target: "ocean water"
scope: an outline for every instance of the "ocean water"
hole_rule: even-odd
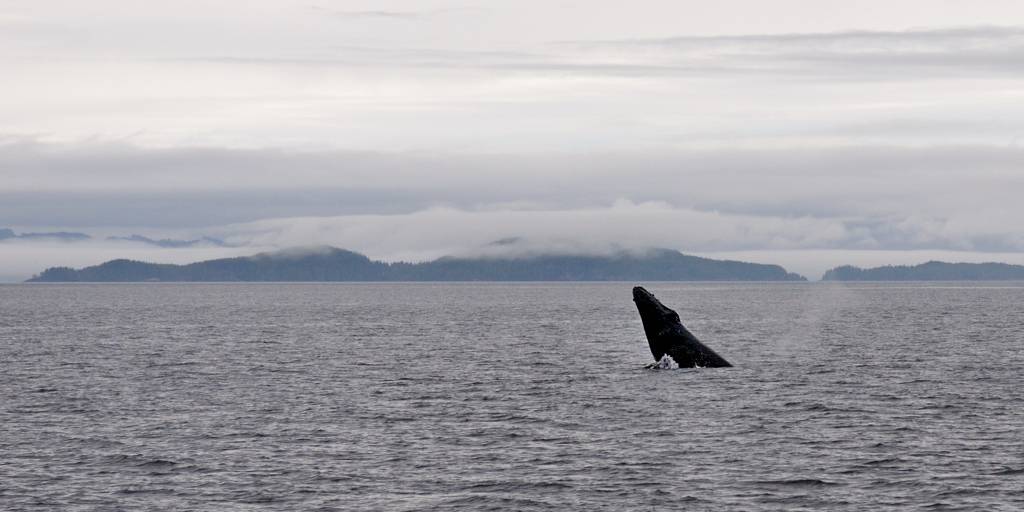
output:
[[[1024,510],[1024,284],[719,284],[689,283],[425,284],[202,284],[0,285],[0,506],[2,510],[851,510]],[[633,284],[643,284],[680,315],[692,332],[735,365],[727,369],[644,370],[652,358],[630,295]]]

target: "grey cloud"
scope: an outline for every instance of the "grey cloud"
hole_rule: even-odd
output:
[[[271,219],[223,227],[219,234],[237,243],[284,246],[320,243],[354,248],[386,259],[415,259],[478,250],[497,239],[523,237],[533,250],[568,249],[579,251],[600,251],[615,248],[673,247],[693,252],[776,250],[931,250],[997,252],[1024,252],[1024,237],[1013,229],[980,227],[984,219],[963,217],[954,222],[945,219],[915,216],[878,220],[741,215],[671,206],[667,203],[618,201],[611,206],[558,210],[504,210],[474,211],[438,208],[397,215],[362,215]]]
[[[997,46],[1001,43],[1024,40],[1024,28],[1013,26],[977,26],[971,27],[936,28],[899,31],[877,31],[861,30],[815,33],[758,34],[711,36],[686,36],[595,41],[564,41],[556,44],[590,47],[628,47],[671,46],[702,49],[735,47],[749,49],[769,49],[783,47],[840,47],[849,49],[906,48],[918,47],[929,48],[942,47],[951,48]]]
[[[441,15],[463,12],[469,12],[481,10],[479,8],[461,7],[454,7],[420,10],[342,10],[319,6],[311,6],[314,11],[325,14],[338,19],[351,20],[379,19],[390,20],[421,20]]]
[[[785,74],[797,77],[823,76],[870,80],[883,80],[953,76],[979,77],[978,73],[1015,76],[1024,70],[1024,27],[969,27],[902,31],[857,31],[824,33],[655,38],[612,41],[583,41],[559,43],[557,47],[579,51],[584,55],[593,55],[596,60],[618,55],[622,59],[632,56],[650,64],[659,62],[666,67],[682,70],[702,70],[709,73],[730,72]]]
[[[998,118],[981,119],[946,113],[945,117],[934,113],[932,117],[894,117],[886,119],[846,123],[833,122],[831,126],[819,127],[816,133],[843,136],[868,137],[913,138],[924,140],[934,137],[954,138],[964,144],[977,138],[1000,138],[1007,143],[1022,142],[1021,138],[1024,134],[1024,120],[1009,116]]]
[[[162,59],[185,62],[203,62],[246,65],[275,65],[329,67],[375,67],[473,69],[508,70],[559,69],[570,64],[554,60],[553,56],[541,52],[413,48],[386,48],[350,45],[346,46],[332,46],[314,56],[268,56],[264,55],[199,57],[195,58]],[[585,70],[589,66],[579,66]]]
[[[5,53],[16,53],[27,52],[34,59],[40,58],[42,50],[56,50],[83,44],[89,40],[90,33],[86,28],[64,23],[54,22],[44,18],[30,17],[4,17],[0,12],[0,41],[3,45],[0,57]]]
[[[560,223],[558,219],[598,219],[594,225],[606,226],[635,214],[643,222],[602,236],[596,232],[586,236],[607,241],[644,235],[647,244],[670,228],[651,222],[659,208],[679,222],[693,222],[694,251],[754,250],[766,245],[789,249],[931,249],[1009,251],[1024,250],[1024,234],[1006,219],[1024,217],[1017,191],[1024,189],[1024,148],[983,146],[941,146],[917,148],[874,146],[821,149],[737,150],[639,154],[617,153],[582,155],[454,155],[427,153],[307,152],[186,148],[149,150],[122,145],[71,147],[21,143],[0,146],[0,168],[15,174],[2,176],[9,188],[0,196],[0,220],[16,226],[129,226],[174,229],[246,224],[273,218],[340,219],[349,229],[361,229],[356,220],[392,219],[380,232],[397,229],[404,222],[438,222],[440,231],[462,233],[461,226],[479,223],[480,240],[462,240],[466,244],[485,242],[484,234],[494,239],[531,234],[530,222],[556,227],[566,234],[585,232],[586,221]],[[508,222],[509,230],[496,234],[483,228],[490,222]],[[449,212],[450,224],[439,222],[437,212]],[[293,238],[296,245],[329,241]],[[532,233],[549,240],[558,232]],[[280,241],[252,239],[249,243],[273,244]],[[607,209],[625,200],[626,207]],[[629,204],[662,206],[629,208]],[[425,223],[416,229],[431,233]]]
[[[458,36],[462,19],[454,14],[485,12],[489,9],[469,6],[426,6],[410,9],[385,8],[339,9],[326,5],[302,5],[297,8],[267,9],[270,3],[252,8],[252,16],[238,17],[219,12],[214,17],[198,19],[175,16],[149,16],[150,12],[112,8],[110,17],[89,18],[75,15],[75,9],[65,9],[57,16],[41,8],[21,8],[29,14],[0,21],[0,34],[5,46],[18,46],[26,36],[62,53],[51,53],[50,58],[98,58],[105,61],[112,56],[146,62],[184,60],[238,65],[263,64],[469,70],[523,74],[630,77],[728,77],[752,75],[774,78],[835,78],[849,80],[883,80],[978,76],[1017,76],[1024,61],[1024,28],[1013,26],[980,26],[891,31],[868,30],[813,33],[755,34],[562,41],[543,44],[551,35],[510,38],[497,16],[469,16],[466,20],[494,30],[496,37],[465,38]],[[513,16],[508,29],[522,31],[530,19]],[[566,36],[591,32],[575,28],[567,19]],[[345,21],[346,31],[338,32],[336,23],[321,23],[321,19]],[[126,36],[134,36],[137,44],[123,45]],[[179,37],[186,28],[192,37]],[[644,33],[635,29],[615,33]],[[564,8],[550,9],[567,15]],[[72,45],[69,39],[85,38]],[[69,29],[76,35],[58,33]],[[439,23],[418,23],[427,19]],[[293,25],[302,29],[281,29]],[[936,18],[948,23],[946,16]]]
[[[355,19],[370,18],[399,19],[415,19],[424,17],[427,13],[421,12],[397,11],[371,10],[373,11],[347,11],[327,10],[322,8],[317,10],[327,11],[330,15],[342,18],[351,18]]]
[[[529,50],[515,51],[431,49],[415,48],[334,47],[317,55],[285,56],[229,55],[191,59],[219,63],[412,68],[503,71],[517,73],[673,77],[723,77],[739,75],[762,75],[795,78],[840,78],[848,80],[885,80],[956,77],[1015,76],[1024,71],[1024,27],[974,27],[896,32],[860,31],[827,33],[701,37],[679,37],[614,41],[582,41],[554,43]]]
[[[725,37],[688,37],[610,42],[552,44],[547,52],[486,52],[404,49],[343,48],[340,56],[306,60],[296,59],[291,63],[414,67],[475,68],[495,70],[630,76],[716,76],[742,74],[780,74],[795,77],[827,76],[866,80],[886,80],[951,76],[1016,75],[1024,70],[1024,29],[1013,27],[978,27],[974,28],[887,32],[847,32],[811,34],[756,35]]]
[[[376,190],[368,189],[305,188],[286,192],[266,190],[137,192],[133,191],[109,192],[104,191],[68,192],[57,191],[35,192],[0,192],[0,222],[13,226],[63,226],[83,230],[93,226],[109,226],[169,229],[193,229],[224,224],[251,221],[255,219],[294,216],[319,216],[362,213],[369,211],[384,213],[403,213],[429,207],[438,203],[459,204],[456,198],[425,197],[412,191],[398,189]]]
[[[46,144],[27,138],[0,139],[0,166],[7,190],[147,190],[285,189],[307,186],[401,186],[413,189],[438,187],[438,177],[461,178],[456,184],[448,180],[443,186],[459,186],[464,181],[470,187],[484,187],[496,178],[524,182],[552,179],[574,183],[616,181],[616,187],[633,181],[648,189],[651,183],[623,174],[623,170],[663,179],[705,177],[724,173],[751,178],[822,177],[857,180],[869,175],[888,177],[893,172],[925,172],[934,179],[951,173],[975,178],[982,172],[1016,171],[1024,162],[1024,147],[980,145],[943,145],[921,146],[866,145],[816,148],[665,150],[647,152],[615,151],[584,153],[485,154],[417,151],[393,152],[327,150],[241,149],[203,147],[145,148],[123,143]],[[554,170],[572,171],[552,176]]]

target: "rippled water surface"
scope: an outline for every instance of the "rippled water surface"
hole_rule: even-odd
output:
[[[1024,284],[647,284],[699,338],[737,366],[730,369],[643,370],[652,359],[630,296],[631,284],[256,284],[0,285],[0,510],[594,510],[1022,510],[1024,501]]]

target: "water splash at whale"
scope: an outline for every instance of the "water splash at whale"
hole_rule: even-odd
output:
[[[668,354],[664,354],[660,360],[655,363],[650,364],[646,366],[647,369],[662,370],[666,370],[679,369],[680,367],[678,363]]]

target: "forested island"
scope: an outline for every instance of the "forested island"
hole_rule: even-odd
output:
[[[827,281],[957,281],[962,280],[977,281],[1000,280],[1024,280],[1024,266],[1001,263],[951,263],[935,261],[930,261],[919,265],[909,266],[886,266],[864,269],[853,266],[842,266],[831,269],[824,274],[822,280]]]
[[[27,281],[32,282],[134,282],[157,281],[183,282],[270,281],[621,281],[806,281],[804,277],[786,271],[782,266],[695,257],[664,248],[638,252],[621,251],[610,255],[542,255],[518,257],[445,257],[432,261],[417,263],[375,261],[361,254],[332,247],[313,250],[287,250],[244,257],[217,259],[182,265],[151,263],[120,259],[81,269],[62,267],[50,268]]]

